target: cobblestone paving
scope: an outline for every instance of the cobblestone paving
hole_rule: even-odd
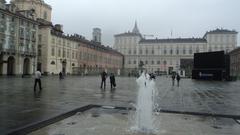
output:
[[[37,121],[44,120],[67,111],[89,104],[111,105],[118,106],[128,106],[136,101],[137,87],[135,81],[136,78],[121,77],[117,77],[117,89],[114,91],[110,91],[109,84],[104,92],[100,88],[100,77],[80,77],[74,76],[68,77],[63,80],[59,80],[56,76],[44,77],[42,80],[43,90],[34,94],[33,89],[33,84],[34,80],[31,78],[6,78],[4,77],[0,78],[0,133],[4,134],[8,131]],[[158,90],[157,101],[161,109],[181,111],[211,113],[231,115],[240,115],[240,82],[221,82],[197,81],[189,79],[182,79],[179,87],[175,86],[171,86],[171,79],[166,77],[157,77],[156,84]]]

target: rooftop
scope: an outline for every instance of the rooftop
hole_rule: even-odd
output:
[[[126,36],[140,36],[141,38],[141,34],[140,33],[127,32],[123,33],[114,35],[115,37]]]
[[[237,34],[238,32],[234,30],[222,29],[217,28],[217,29],[205,32],[207,33],[205,34]]]

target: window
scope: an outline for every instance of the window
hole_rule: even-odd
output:
[[[164,50],[164,54],[167,54],[167,51],[165,47]]]
[[[131,60],[130,61],[129,59],[128,64],[131,64]]]
[[[177,56],[179,53],[179,48],[177,47],[176,52]]]
[[[73,68],[75,65],[75,63],[72,63]]]
[[[173,54],[173,50],[171,48],[170,52],[171,56]]]
[[[148,64],[148,61],[146,59],[145,64]]]
[[[157,61],[157,64],[160,64],[160,61]]]
[[[152,54],[154,54],[154,50],[152,50]]]
[[[196,52],[197,53],[199,53],[199,47],[197,45]]]
[[[55,39],[56,38],[52,37],[52,44],[55,44]]]
[[[44,11],[44,19],[47,20],[47,11]]]
[[[21,20],[20,24],[23,25],[24,25],[24,20]]]
[[[36,41],[36,32],[32,32],[32,41]]]
[[[61,49],[58,49],[58,57],[61,57]]]
[[[63,50],[63,57],[66,57],[66,52],[67,51]]]
[[[183,54],[186,54],[186,51],[184,46],[183,49]]]
[[[152,60],[152,64],[155,64],[154,60],[153,62]]]
[[[22,37],[23,39],[24,35],[24,28],[20,28],[20,37]]]
[[[148,49],[146,49],[145,53],[148,54]]]
[[[74,52],[72,52],[72,59],[74,59]],[[90,56],[89,55],[89,57],[90,57]]]
[[[192,47],[193,46],[189,47],[189,52],[188,50],[189,54],[191,54],[193,53]]]
[[[136,64],[136,60],[134,60],[134,64]]]
[[[71,57],[70,56],[70,53],[68,49],[67,54],[67,58]]]
[[[51,50],[51,55],[54,56],[55,56],[55,48],[53,46]]]
[[[142,54],[142,49],[140,49],[139,52],[139,54]]]
[[[131,50],[130,51],[129,49],[128,54],[131,54]]]
[[[42,52],[41,54],[41,49],[38,49],[38,56],[41,56]]]
[[[38,35],[39,42],[41,42],[42,38],[42,35]]]
[[[136,54],[136,50],[135,49],[133,53]]]

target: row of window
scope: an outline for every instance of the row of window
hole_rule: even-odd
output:
[[[120,38],[122,39],[117,38],[115,39],[115,43],[118,44],[128,44],[137,43],[137,37],[125,37],[124,39]]]
[[[172,65],[173,63],[173,61],[171,61],[167,62],[166,60],[160,61],[161,60],[156,61],[152,60],[146,60],[144,61],[140,60],[139,63],[141,63],[145,65],[151,64],[154,65],[156,64],[161,65],[161,64],[165,65],[169,64]],[[131,60],[133,61],[129,60],[128,60],[127,64],[137,64],[137,60]],[[177,66],[179,64],[177,60],[176,63]]]
[[[70,50],[65,51],[67,50],[62,50],[61,52],[61,49],[58,49],[58,55],[56,56],[61,57],[66,58],[64,57],[70,58]],[[76,52],[72,52],[72,56],[71,54],[72,58],[73,59],[77,59],[77,53]],[[53,46],[51,50],[51,55],[54,56],[55,56],[55,49]],[[67,51],[67,55],[66,53]]]
[[[234,42],[236,38],[236,36],[234,35],[209,35],[209,41],[212,42]]]
[[[22,38],[30,39],[35,42],[36,40],[36,32],[34,31],[30,31],[32,30],[21,27],[19,30],[19,36]]]
[[[119,61],[115,59],[111,58],[109,58],[101,56],[97,56],[96,54],[92,54],[85,52],[81,52],[80,51],[79,56],[77,52],[72,52],[72,54],[70,57],[70,55],[71,51],[69,50],[65,51],[67,50],[64,50],[58,49],[58,55],[56,56],[60,57],[67,58],[65,57],[69,58],[72,56],[72,59],[77,59],[79,58],[81,60],[92,61],[96,61],[94,62],[98,61],[110,64],[118,64]],[[51,55],[53,56],[57,55],[55,53],[55,49],[53,46],[51,50]]]
[[[180,51],[179,49],[175,50],[171,49],[172,50],[163,50],[163,54],[168,54],[172,55],[175,54],[177,55],[181,53],[182,51],[182,54],[187,54],[187,50],[185,49],[184,49]],[[144,54],[144,52],[142,52],[144,51],[140,49],[139,52],[140,55],[145,54],[148,55],[148,54],[153,55],[155,54],[155,51],[153,50],[150,51],[146,49]],[[196,50],[189,49],[188,52],[188,54],[192,54],[196,52],[197,53],[200,51],[198,47]],[[136,50],[131,51],[133,50],[128,50],[128,54],[130,55],[135,54],[133,55],[137,54]],[[117,50],[119,51],[125,54],[126,54],[124,50]],[[159,51],[161,51],[160,49]]]
[[[72,47],[76,49],[77,49],[79,45],[72,43],[72,44],[68,41],[67,41],[64,39],[57,39],[56,37],[56,40],[53,36],[52,41],[53,46],[54,45],[58,44],[56,45],[61,45],[66,46],[67,44],[67,47]]]

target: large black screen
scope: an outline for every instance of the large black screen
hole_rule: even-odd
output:
[[[224,58],[224,51],[217,51],[219,52],[215,52],[199,53],[195,53],[194,56],[194,69],[216,69],[223,68],[225,67],[224,62],[225,61]]]

